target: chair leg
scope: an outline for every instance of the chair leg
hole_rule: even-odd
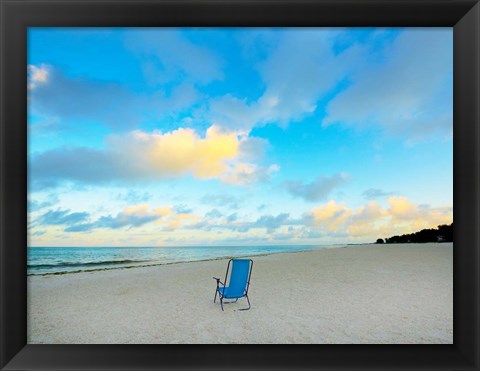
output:
[[[216,288],[215,292],[214,301],[213,301],[215,304],[216,300],[216,299],[218,291]]]
[[[248,308],[239,309],[240,311],[249,310],[251,307],[250,302],[247,294],[246,298],[248,303]]]
[[[220,300],[222,311],[224,311],[223,304],[223,297],[220,297]]]

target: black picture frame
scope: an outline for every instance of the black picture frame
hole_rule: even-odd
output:
[[[1,82],[0,244],[0,367],[5,370],[99,370],[206,369],[298,370],[302,369],[453,370],[478,370],[480,365],[479,350],[479,238],[480,133],[479,129],[480,53],[480,5],[474,0],[346,0],[275,0],[177,0],[151,1],[120,0],[116,1],[66,0],[1,0]],[[221,346],[215,345],[27,345],[27,282],[26,278],[27,214],[27,165],[26,34],[29,26],[304,26],[369,26],[454,27],[454,214],[455,226],[454,251],[454,345],[241,345]]]

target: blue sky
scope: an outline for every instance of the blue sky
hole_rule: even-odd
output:
[[[453,33],[451,28],[326,29],[294,28],[187,28],[147,29],[125,28],[30,28],[28,34],[29,216],[29,246],[126,246],[324,244],[368,241],[452,222],[453,193],[452,94]]]

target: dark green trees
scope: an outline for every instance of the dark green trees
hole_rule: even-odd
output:
[[[425,229],[411,234],[407,234],[399,236],[394,236],[385,239],[385,243],[415,243],[438,242],[453,242],[453,223],[449,225],[441,225],[436,229]],[[376,243],[380,243],[378,241],[382,239],[378,239]]]

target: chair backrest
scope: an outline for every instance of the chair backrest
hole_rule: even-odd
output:
[[[251,270],[254,262],[250,259],[231,259],[228,264],[227,269],[225,283],[227,278],[230,264],[231,262],[232,267],[230,276],[230,280],[228,284],[228,292],[227,296],[232,297],[240,297],[248,293],[248,288],[250,280]]]

